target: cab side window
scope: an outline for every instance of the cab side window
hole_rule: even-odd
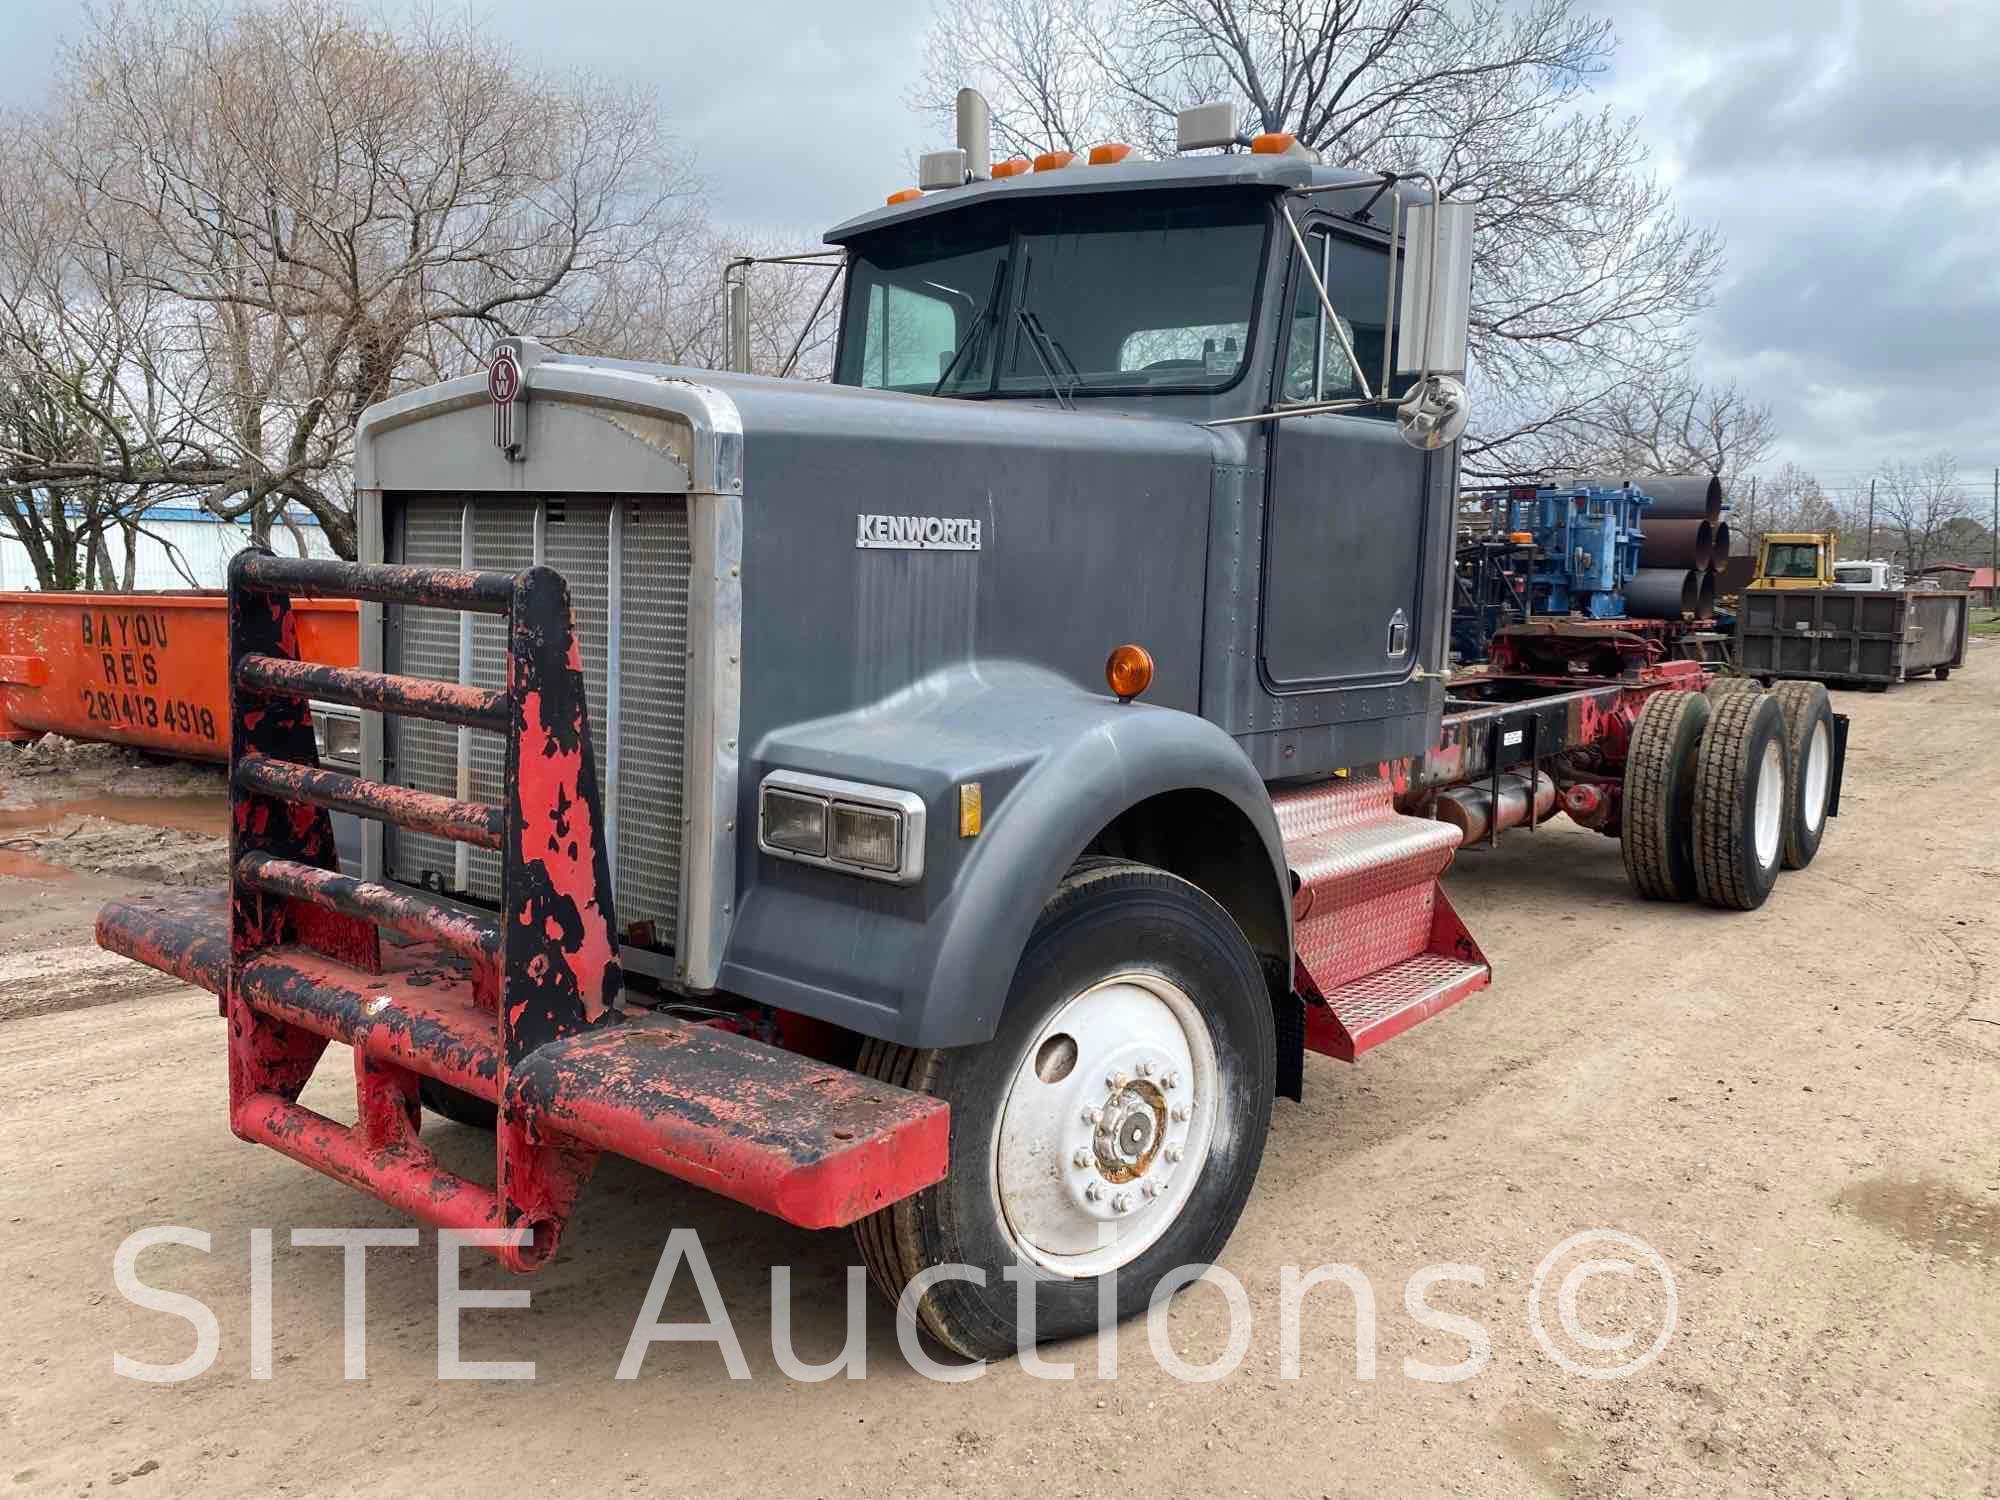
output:
[[[1287,402],[1359,399],[1364,391],[1346,347],[1350,344],[1373,388],[1381,377],[1388,289],[1386,251],[1319,228],[1305,235],[1312,259],[1341,322],[1339,331],[1329,322],[1311,276],[1304,265],[1296,266],[1280,399]],[[1392,418],[1393,408],[1363,408],[1361,415]]]
[[[928,387],[937,381],[950,360],[958,338],[957,315],[951,302],[886,281],[872,287],[867,303],[861,385],[875,388]]]

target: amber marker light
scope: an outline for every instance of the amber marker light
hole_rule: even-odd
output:
[[[1139,645],[1128,643],[1114,648],[1107,660],[1105,671],[1107,683],[1112,693],[1122,702],[1128,702],[1143,694],[1151,684],[1154,672],[1154,662],[1149,652]]]
[[[922,190],[914,187],[897,191],[889,195],[886,200],[886,206],[895,206],[919,199],[924,196]]]

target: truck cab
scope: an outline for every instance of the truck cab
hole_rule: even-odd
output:
[[[1770,533],[1762,538],[1756,575],[1748,586],[1753,589],[1821,589],[1835,586],[1835,538],[1829,534],[1791,533]]]
[[[1842,589],[1871,591],[1900,589],[1905,587],[1906,579],[1903,569],[1893,562],[1876,560],[1840,562],[1834,565],[1832,586]]]

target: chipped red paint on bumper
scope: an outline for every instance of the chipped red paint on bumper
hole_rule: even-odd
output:
[[[475,1000],[467,964],[439,945],[385,944],[379,977],[313,954],[254,961],[243,972],[244,992],[257,1011],[328,1040],[344,1040],[367,1058],[431,1078],[497,1104],[504,1089],[514,1115],[548,1138],[620,1155],[808,1229],[842,1227],[945,1177],[950,1118],[945,1103],[715,1027],[638,1014],[569,1041],[551,1042],[507,1072],[492,1011]],[[257,1094],[231,1119],[238,1132],[381,1197],[425,1222],[460,1228],[502,1228],[493,1192],[438,1169],[425,1152],[400,1141],[372,1151],[354,1130],[269,1094]],[[106,905],[97,926],[100,945],[219,994],[227,969],[226,899],[219,890],[128,898]]]

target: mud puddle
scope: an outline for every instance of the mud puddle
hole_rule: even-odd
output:
[[[22,807],[0,807],[0,833],[48,833],[59,827],[65,818],[96,818],[111,822],[218,838],[227,836],[227,804],[224,798],[200,796],[161,797],[137,795],[105,794],[33,803]],[[11,838],[3,846],[13,846]]]
[[[1854,1184],[1841,1194],[1838,1203],[1878,1229],[1884,1230],[1913,1249],[1988,1270],[2000,1270],[2000,1201],[1974,1199],[1952,1184],[1934,1176],[1904,1177],[1880,1176]]]

